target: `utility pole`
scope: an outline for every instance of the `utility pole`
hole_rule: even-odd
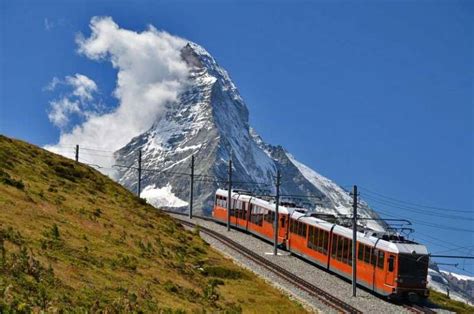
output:
[[[230,231],[230,215],[231,205],[231,201],[232,191],[231,193],[232,187],[232,159],[229,159],[228,166],[228,189],[227,208],[227,231]]]
[[[353,222],[352,220],[353,227],[352,250],[352,291],[353,297],[356,297],[357,274],[357,220],[357,216],[358,194],[357,187],[358,186],[354,185],[352,195],[353,193]]]
[[[79,160],[79,146],[77,143],[75,151],[75,161],[78,162]]]
[[[190,193],[189,212],[189,218],[192,219],[193,215],[193,198],[194,180],[194,164],[195,158],[193,154],[191,157],[191,171],[190,180]]]
[[[276,256],[277,255],[278,237],[279,230],[278,226],[279,218],[279,212],[280,192],[280,181],[281,177],[280,170],[277,170],[276,183],[276,198],[275,196],[276,201],[275,208],[274,229],[274,250],[273,254]]]
[[[138,180],[137,193],[138,197],[140,197],[141,191],[141,182],[142,164],[142,153],[141,148],[138,153]]]

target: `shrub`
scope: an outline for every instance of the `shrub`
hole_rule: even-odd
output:
[[[163,284],[164,289],[169,292],[172,293],[178,293],[179,289],[179,286],[173,283],[172,281],[168,280]]]
[[[242,273],[239,271],[234,270],[220,266],[208,266],[204,268],[204,274],[208,276],[220,278],[225,279],[238,279],[242,278]]]
[[[101,216],[102,212],[100,208],[96,208],[94,212],[93,213],[94,216],[98,218]]]
[[[54,224],[51,229],[51,235],[54,240],[59,240],[60,238],[59,228],[57,224]]]
[[[206,287],[204,289],[204,298],[208,301],[212,302],[213,303],[219,299],[219,295],[216,288],[219,285],[223,285],[224,283],[222,280],[218,279],[210,279],[207,283]]]
[[[123,268],[127,269],[131,271],[136,271],[137,269],[138,262],[136,258],[132,256],[124,255],[120,253],[119,252],[118,257],[118,258],[112,261],[112,267],[119,266]]]
[[[21,190],[24,190],[25,186],[22,180],[16,180],[13,178],[7,173],[1,170],[0,171],[0,182],[2,182],[4,184],[9,185]]]

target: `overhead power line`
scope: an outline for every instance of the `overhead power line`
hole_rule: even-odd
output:
[[[392,202],[383,200],[379,198],[372,196],[367,195],[363,197],[372,202],[378,203],[378,204],[392,207],[406,211],[419,214],[440,217],[449,219],[460,220],[467,220],[474,221],[474,218],[471,218],[465,215],[464,216],[456,215],[444,214],[430,210],[426,210],[418,208],[405,206],[400,206],[402,205]]]
[[[424,205],[406,201],[401,200],[388,196],[385,195],[378,192],[373,191],[364,187],[360,187],[369,194],[371,193],[380,197],[396,202],[414,206],[419,207],[431,209],[440,211],[444,211],[463,213],[473,213],[473,210],[463,210],[453,209],[441,207],[432,206]]]
[[[411,221],[415,222],[418,224],[423,225],[434,228],[461,232],[474,233],[474,230],[470,229],[459,228],[453,227],[444,226],[442,225],[429,223],[417,220],[411,219]],[[377,212],[391,217],[400,218],[400,217],[394,215],[378,210],[375,211]]]

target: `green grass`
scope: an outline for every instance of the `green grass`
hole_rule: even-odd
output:
[[[119,312],[201,313],[208,312],[237,313],[241,312],[260,313],[276,312],[285,313],[306,312],[301,306],[248,271],[239,267],[212,249],[201,239],[196,231],[187,231],[173,219],[137,198],[130,192],[95,170],[21,141],[10,139],[0,135],[0,313],[41,311],[94,312],[98,311]]]
[[[430,295],[428,301],[434,304],[443,309],[455,312],[456,313],[464,313],[468,314],[474,313],[474,307],[462,302],[450,299],[444,294],[430,289]]]

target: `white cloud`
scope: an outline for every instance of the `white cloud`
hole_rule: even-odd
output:
[[[89,101],[93,99],[93,93],[97,91],[97,86],[95,82],[86,76],[81,74],[76,74],[73,76],[67,76],[66,79],[67,84],[68,84],[74,88],[73,94],[81,99],[81,101]]]
[[[76,73],[74,76],[66,76],[65,80],[54,77],[51,81],[45,88],[44,90],[53,91],[60,85],[64,85],[71,90],[61,96],[60,98],[50,101],[50,110],[48,114],[49,120],[56,126],[64,130],[69,124],[71,116],[76,115],[83,117],[87,117],[95,113],[96,105],[95,107],[93,94],[97,92],[98,90],[96,83],[85,75]]]
[[[59,78],[55,77],[53,77],[53,78],[49,84],[45,87],[44,86],[44,90],[51,91],[53,91],[60,83],[61,85],[61,80]]]
[[[68,97],[63,97],[62,99],[56,100],[50,102],[51,107],[51,111],[49,112],[48,117],[53,124],[61,128],[65,127],[68,124],[70,116],[75,113],[80,113],[79,105],[79,101],[73,101],[67,98]]]
[[[113,111],[103,114],[95,112],[89,113],[83,123],[73,127],[70,132],[62,132],[58,143],[46,148],[54,150],[62,146],[73,146],[77,144],[87,147],[99,147],[105,150],[114,151],[124,146],[134,137],[149,129],[153,123],[164,111],[166,104],[175,100],[186,84],[189,72],[186,63],[181,59],[180,51],[187,44],[185,40],[149,26],[144,32],[137,32],[121,28],[109,17],[93,17],[90,23],[91,34],[88,38],[81,34],[76,37],[79,53],[93,60],[109,61],[118,72],[114,95],[118,100],[118,104]],[[76,81],[81,81],[82,87],[89,86],[89,89],[77,90],[73,95],[87,100],[88,91],[93,91],[95,85],[87,84],[76,76]],[[90,157],[90,161],[97,163],[105,161]],[[66,80],[70,85],[73,80]]]

